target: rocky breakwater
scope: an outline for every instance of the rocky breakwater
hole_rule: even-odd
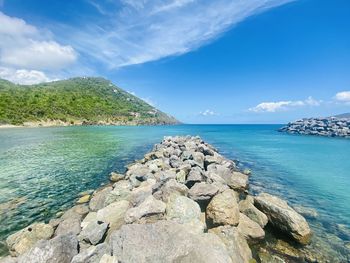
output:
[[[307,118],[299,120],[289,123],[278,131],[291,133],[296,134],[313,135],[333,137],[341,137],[350,138],[350,118],[344,118],[331,117],[327,118]]]
[[[69,263],[156,262],[218,262],[222,263],[269,262],[284,262],[283,255],[264,250],[253,254],[251,248],[264,243],[266,225],[270,226],[294,244],[306,244],[310,241],[311,232],[306,220],[279,198],[265,193],[255,196],[248,194],[248,175],[238,170],[234,162],[220,155],[215,148],[196,137],[167,137],[150,152],[145,155],[143,159],[128,166],[125,174],[112,173],[111,178],[113,183],[97,190],[91,196],[87,195],[78,200],[79,204],[66,211],[60,218],[53,219],[48,223],[35,223],[8,237],[7,242],[11,255],[3,258],[0,262],[33,263]]]

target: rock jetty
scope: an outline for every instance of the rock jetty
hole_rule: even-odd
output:
[[[309,226],[305,219],[284,201],[277,197],[264,193],[254,196],[248,194],[249,173],[243,173],[236,166],[235,162],[224,157],[212,146],[204,142],[200,137],[165,137],[161,143],[154,146],[153,150],[145,155],[143,159],[129,165],[125,174],[111,173],[111,183],[93,192],[91,196],[87,193],[79,197],[78,204],[67,211],[59,218],[52,219],[47,223],[35,223],[8,237],[6,241],[11,255],[0,260],[1,263],[86,263],[179,262],[224,263],[269,262],[284,262],[281,253],[274,255],[265,249],[254,254],[251,249],[264,243],[267,226],[292,243],[302,247],[310,241],[311,233]]]
[[[288,123],[286,126],[282,127],[279,131],[286,132],[294,134],[313,135],[333,137],[341,137],[350,138],[350,118],[345,118],[330,117],[326,118],[307,118]]]

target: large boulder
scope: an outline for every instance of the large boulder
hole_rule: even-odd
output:
[[[93,221],[95,222],[90,222],[82,231],[79,236],[79,240],[84,240],[82,241],[88,242],[93,245],[95,245],[101,242],[102,242],[108,227],[108,223],[105,223],[101,221]]]
[[[252,258],[252,253],[246,240],[241,234],[236,227],[228,226],[221,226],[219,227],[213,228],[209,230],[209,233],[212,233],[217,235],[222,241],[226,246],[230,256],[232,260],[232,262],[237,263],[249,263]]]
[[[147,219],[147,217],[151,217],[150,216],[159,218],[159,217],[163,216],[164,213],[166,208],[166,204],[160,200],[155,199],[151,194],[150,196],[145,199],[139,206],[132,208],[131,208],[126,212],[125,217],[125,222],[130,224],[131,223],[136,222],[143,218]]]
[[[55,231],[55,236],[61,235],[65,235],[69,233],[73,233],[73,234],[77,235],[80,233],[81,229],[81,221],[80,219],[76,217],[71,217],[73,218],[69,218],[65,219],[61,222],[59,224]]]
[[[132,186],[130,182],[126,180],[122,180],[117,182],[113,185],[113,190],[108,193],[104,202],[104,203],[103,207],[107,206],[112,203],[115,202],[123,200],[130,200],[131,196],[131,191]]]
[[[252,241],[259,241],[265,238],[265,233],[258,223],[255,222],[245,215],[241,213],[240,215],[239,222],[237,229],[247,240]]]
[[[248,176],[242,173],[235,171],[233,171],[229,168],[224,165],[220,165],[215,163],[211,163],[207,168],[207,175],[210,181],[224,183],[231,187],[232,189],[237,190],[243,190],[247,188],[248,184]]]
[[[188,190],[189,190],[184,184],[178,183],[175,179],[171,179],[169,180],[157,183],[153,188],[153,196],[156,198],[165,202],[168,202],[169,197],[175,195],[180,195],[187,196]]]
[[[35,223],[9,236],[6,240],[7,245],[12,256],[16,256],[20,255],[28,251],[32,247],[34,246],[36,242],[43,239],[45,240],[51,238],[54,232],[54,230],[52,226],[48,224],[42,223]]]
[[[194,201],[184,196],[173,195],[167,204],[166,211],[166,219],[176,221],[177,223],[186,224],[192,225],[194,230],[195,231],[204,232],[205,226],[201,220],[201,210],[198,204]]]
[[[262,228],[264,228],[268,222],[268,220],[267,216],[254,206],[253,202],[255,201],[248,198],[246,199],[239,202],[239,208],[240,212],[244,214],[252,220],[259,224]]]
[[[88,212],[89,214],[89,208],[87,205],[81,204],[79,205],[73,206],[73,207],[69,209],[65,212],[63,214],[61,217],[62,220],[70,218],[77,218],[81,220]]]
[[[108,255],[111,253],[111,249],[109,245],[105,243],[96,246],[92,246],[82,251],[78,254],[72,259],[71,263],[99,263],[101,259],[102,259],[104,255]]]
[[[207,201],[211,199],[214,195],[218,193],[219,189],[217,187],[207,183],[203,182],[199,183],[197,183],[189,190],[189,194],[188,192],[190,198],[196,201]]]
[[[94,192],[89,203],[89,207],[91,211],[96,211],[104,207],[105,206],[105,202],[108,195],[112,190],[112,188],[113,187],[109,186]]]
[[[101,221],[109,224],[109,228],[110,228],[109,232],[111,232],[115,230],[121,228],[119,227],[125,223],[124,219],[126,211],[129,209],[129,202],[125,200],[115,202],[109,205],[108,206],[97,211],[97,215],[96,217],[98,221]]]
[[[149,179],[139,184],[141,185],[132,190],[130,199],[132,204],[135,206],[139,205],[141,203],[148,197],[151,195],[152,195],[153,190],[153,186],[156,184],[156,180],[154,179]]]
[[[232,225],[236,226],[239,222],[239,214],[238,202],[236,193],[233,190],[229,189],[221,193],[220,193],[213,197],[206,209],[207,219],[214,225]]]
[[[50,240],[41,240],[36,243],[35,247],[31,248],[29,251],[22,255],[18,259],[18,263],[70,263],[72,259],[78,252],[78,242],[76,236],[73,234],[66,235],[61,235],[54,238]]]
[[[263,213],[267,215],[269,221],[274,227],[283,232],[291,236],[293,239],[302,244],[308,244],[310,240],[311,236],[311,231],[309,226],[305,218],[298,213],[292,208],[287,204],[287,202],[275,196],[265,193],[260,193],[255,199],[255,204]]]
[[[125,225],[119,230],[114,233],[111,238],[112,254],[118,258],[122,263],[139,262],[168,263],[177,262],[195,262],[210,263],[214,262],[221,263],[233,263],[222,241],[216,236],[212,234],[196,233],[191,232],[190,227],[185,225],[178,224],[174,222],[166,221],[158,221],[157,223],[151,224],[137,224]]]
[[[82,230],[88,225],[92,222],[98,221],[97,220],[97,212],[90,212],[90,214],[89,212],[81,223],[81,226]]]

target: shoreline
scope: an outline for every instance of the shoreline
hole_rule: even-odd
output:
[[[47,233],[44,244],[52,246],[54,242],[60,242],[58,237],[68,235],[71,228],[77,233],[69,238],[73,244],[70,251],[74,257],[82,257],[86,251],[109,245],[107,238],[113,238],[117,234],[126,233],[125,239],[129,238],[134,227],[139,227],[148,234],[149,229],[144,229],[144,225],[155,224],[157,229],[162,229],[165,223],[167,228],[175,227],[177,231],[182,231],[185,226],[189,225],[196,232],[189,239],[202,241],[213,235],[219,238],[216,242],[222,246],[221,256],[228,254],[227,260],[233,256],[228,253],[229,248],[228,241],[242,245],[237,252],[243,263],[253,259],[251,248],[259,247],[253,254],[258,254],[260,260],[267,257],[273,258],[284,257],[280,252],[273,254],[272,248],[258,245],[265,242],[265,227],[268,221],[274,216],[272,207],[279,207],[281,214],[285,210],[293,214],[295,220],[302,225],[304,229],[291,229],[291,231],[281,231],[280,222],[273,224],[272,228],[276,231],[281,232],[285,239],[284,248],[293,249],[295,243],[308,244],[311,235],[311,231],[303,232],[308,226],[304,218],[281,200],[268,195],[255,197],[249,194],[249,171],[240,171],[236,166],[235,162],[227,159],[218,153],[214,147],[204,142],[198,137],[166,137],[161,144],[156,144],[153,150],[145,155],[143,159],[129,165],[125,174],[111,173],[111,183],[95,190],[92,195],[87,194],[78,199],[78,204],[67,211],[59,218],[51,220],[49,224],[29,227],[33,229],[46,229]],[[95,244],[81,237],[85,227],[96,222],[95,214],[100,216],[99,221],[106,223],[104,229],[106,236]],[[25,257],[29,259],[34,256],[35,244],[31,244],[24,252],[15,245],[11,246],[11,253],[18,253],[18,258]],[[303,247],[296,256],[310,260],[318,255],[311,255],[306,252]],[[27,233],[26,228],[16,236],[18,242]],[[109,215],[119,216],[119,222],[111,222]],[[117,257],[130,262],[122,254]],[[118,214],[116,210],[124,210],[123,215]],[[194,251],[201,252],[200,248],[194,247]],[[94,229],[99,228],[100,224],[94,224]],[[74,248],[75,244],[79,244],[79,250]],[[222,208],[222,202],[228,207]],[[112,250],[118,252],[112,245]]]

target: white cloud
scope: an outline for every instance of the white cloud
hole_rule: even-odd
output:
[[[208,109],[204,111],[199,113],[199,115],[204,116],[213,116],[218,115],[218,114],[211,110]]]
[[[350,91],[341,91],[343,92],[339,92],[335,95],[335,99],[340,102],[350,102]]]
[[[0,68],[0,78],[9,80],[10,81],[19,84],[26,84],[26,85],[39,83],[44,82],[52,81],[55,79],[51,79],[45,75],[45,73],[41,71],[34,70],[18,69],[19,70],[9,68],[1,67]]]
[[[104,21],[103,26],[97,26],[93,24],[87,24],[86,30],[78,29],[73,29],[72,32],[67,32],[72,38],[73,46],[80,51],[106,63],[110,67],[115,68],[130,65],[139,64],[189,52],[205,44],[248,17],[271,8],[293,1],[294,0],[213,0],[122,0],[115,7],[114,13],[110,5],[111,1],[105,0],[98,3],[109,5],[108,16],[109,21]],[[93,1],[92,5],[96,7]]]
[[[250,112],[276,112],[289,110],[293,108],[299,107],[310,106],[320,106],[322,102],[321,100],[316,100],[310,96],[306,100],[290,101],[267,102],[263,102],[254,107],[250,108],[249,109]]]
[[[7,76],[4,72],[4,68],[15,72],[15,76],[9,77],[7,79],[17,80],[23,83],[45,80],[44,81],[48,79],[43,71],[58,70],[62,69],[75,62],[77,58],[77,53],[70,45],[61,45],[52,39],[52,34],[45,30],[40,30],[34,26],[27,23],[23,20],[15,17],[8,16],[1,12],[0,13],[0,65],[3,69],[2,77]]]

